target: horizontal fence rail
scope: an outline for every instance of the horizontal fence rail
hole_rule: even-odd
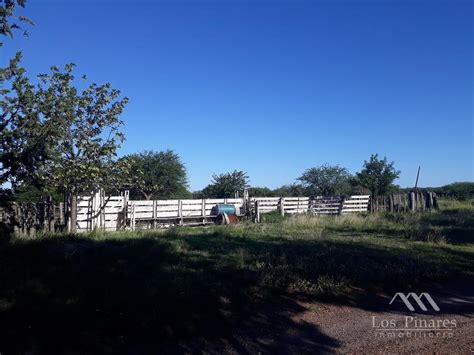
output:
[[[129,200],[128,191],[120,196],[105,196],[103,190],[98,190],[91,195],[77,197],[77,221],[76,226],[78,233],[99,229],[109,231],[114,231],[129,228],[133,230],[138,226],[142,228],[155,228],[176,225],[203,225],[216,222],[217,204],[234,205],[237,216],[246,216],[260,222],[260,215],[273,212],[288,215],[307,213],[315,215],[338,215],[368,212],[402,212],[430,210],[438,208],[437,195],[432,192],[413,192],[383,196],[355,195],[343,197],[326,196],[306,197],[263,197],[208,199],[133,200]],[[46,202],[36,203],[15,203],[8,207],[0,208],[0,227],[10,229],[21,235],[35,235],[36,231],[48,232],[67,229],[65,204],[54,205],[51,200]]]

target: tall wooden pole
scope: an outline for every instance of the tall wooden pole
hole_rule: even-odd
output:
[[[421,166],[418,167],[418,168],[416,180],[415,187],[415,191],[416,193],[419,178],[420,170]]]

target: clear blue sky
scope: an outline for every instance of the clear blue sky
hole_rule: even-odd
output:
[[[200,189],[208,183],[212,174],[238,169],[248,172],[252,185],[273,187],[292,182],[307,168],[325,163],[342,165],[354,173],[373,152],[395,161],[402,174],[397,183],[403,186],[413,186],[418,163],[422,166],[420,185],[429,186],[474,179],[473,156],[473,10],[471,1],[448,0],[404,1],[293,1],[129,1],[29,0],[24,14],[36,21],[29,38],[18,36],[2,48],[0,59],[2,64],[17,50],[23,50],[25,65],[31,74],[46,72],[52,64],[77,63],[77,74],[86,74],[91,81],[110,82],[131,99],[124,114],[126,141],[119,154],[150,150],[174,149],[187,165],[191,190]]]

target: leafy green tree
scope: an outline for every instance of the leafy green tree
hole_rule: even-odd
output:
[[[6,125],[8,125],[11,119],[11,112],[5,112],[4,108],[9,106],[10,104],[6,95],[10,93],[10,89],[5,89],[5,84],[12,80],[19,68],[19,63],[21,58],[21,54],[19,51],[12,60],[11,58],[8,67],[0,67],[0,140],[3,139],[1,133]],[[32,24],[31,20],[23,16],[16,16],[15,11],[18,4],[21,8],[25,6],[26,0],[5,0],[0,2],[0,36],[13,37],[13,29],[21,29],[20,24],[22,22],[27,22]],[[2,153],[0,149],[0,199],[1,203],[7,203],[12,197],[12,189],[4,186],[4,183],[8,180],[4,176],[6,172],[4,171],[1,157]],[[0,47],[3,47],[3,41],[0,40]]]
[[[213,181],[199,193],[196,195],[202,198],[230,198],[234,197],[237,191],[242,196],[244,189],[248,187],[249,179],[246,173],[242,171],[233,170],[233,172],[225,173],[226,174],[213,175]]]
[[[16,69],[11,78],[10,87],[3,90],[0,102],[0,183],[9,182],[14,190],[27,179],[29,184],[39,187],[38,177],[33,179],[33,175],[40,176],[40,166],[44,165],[47,153],[47,146],[50,139],[48,126],[44,119],[42,122],[38,102],[37,91],[26,76],[25,69],[13,65]],[[20,57],[16,57],[13,61],[19,61]]]
[[[7,118],[3,123],[3,128],[0,132],[1,140],[0,161],[2,165],[2,177],[9,180],[14,188],[23,184],[30,184],[41,189],[55,188],[67,192],[72,228],[74,232],[76,221],[76,198],[79,193],[86,193],[95,187],[108,185],[111,177],[117,150],[124,139],[120,130],[122,123],[119,117],[129,99],[120,97],[121,93],[109,84],[98,85],[93,83],[80,92],[76,87],[73,72],[74,64],[67,64],[63,71],[53,66],[50,73],[38,75],[39,83],[34,87],[22,72],[14,78],[12,87],[15,94],[2,103],[2,112]]]
[[[15,95],[16,90],[15,85],[20,86],[27,80],[24,76],[25,70],[19,66],[21,59],[21,54],[19,51],[9,62],[8,66],[0,68],[0,140],[3,146],[5,137],[2,133],[8,128],[10,130],[15,126],[24,126],[26,122],[18,122],[18,116],[24,111],[25,103],[21,103],[22,107],[19,107],[20,102]],[[33,24],[29,18],[15,15],[17,6],[24,7],[27,0],[3,0],[0,5],[0,36],[9,37],[13,37],[13,31],[16,29],[21,29],[21,23],[25,22]],[[11,168],[5,168],[2,160],[3,152],[0,145],[0,187],[11,177],[13,172]],[[6,189],[0,188],[4,193]],[[0,47],[4,44],[0,41]]]
[[[274,196],[274,192],[270,188],[264,187],[251,187],[247,190],[249,191],[249,196],[256,197],[270,197]]]
[[[288,185],[284,185],[274,190],[273,191],[273,196],[280,197],[301,197],[305,195],[305,188],[300,184],[290,184]]]
[[[67,64],[63,72],[57,67],[51,67],[51,74],[44,74],[39,76],[40,83],[38,87],[37,97],[43,125],[48,133],[50,140],[47,147],[47,164],[44,169],[40,169],[41,177],[46,177],[48,183],[65,190],[71,197],[71,224],[75,231],[76,215],[76,194],[87,192],[96,187],[107,185],[117,150],[125,138],[120,130],[122,123],[120,116],[129,98],[121,98],[120,91],[112,88],[111,84],[107,83],[102,85],[92,84],[87,87],[81,92],[75,87],[75,78],[73,74],[74,64]]]
[[[297,179],[302,182],[302,183],[305,188],[305,194],[312,196],[335,196],[349,194],[351,190],[350,180],[351,176],[347,169],[337,165],[333,166],[326,164],[321,166],[308,169]]]
[[[127,163],[128,173],[124,174],[128,182],[132,194],[139,195],[148,200],[153,199],[180,198],[191,197],[187,189],[187,176],[186,169],[178,154],[171,150],[157,152],[151,151],[146,151],[142,153],[127,155],[119,160]]]
[[[387,158],[379,159],[377,154],[372,154],[369,160],[364,162],[363,169],[357,174],[357,178],[361,186],[367,188],[370,192],[372,196],[383,195],[390,193],[396,188],[393,182],[400,176],[400,171],[396,170],[394,166],[394,162],[388,162]]]

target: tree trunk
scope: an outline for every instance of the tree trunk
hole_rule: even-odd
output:
[[[144,191],[140,189],[141,194],[143,195],[146,200],[150,200],[153,196],[153,193],[148,194]]]
[[[76,229],[77,219],[77,197],[76,193],[72,193],[71,195],[70,202],[71,203],[70,208],[70,219],[71,227],[70,231],[73,233],[76,233],[77,227]]]

